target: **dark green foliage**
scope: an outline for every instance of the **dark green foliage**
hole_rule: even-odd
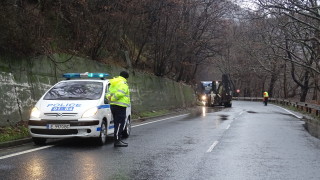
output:
[[[105,1],[97,0],[1,0],[0,5],[0,52],[4,52],[24,56],[47,55],[55,53],[66,53],[81,56],[87,56],[94,60],[105,62],[111,59],[123,59],[118,53],[127,51],[134,67],[150,71],[158,76],[168,76],[179,81],[193,81],[198,66],[208,60],[221,45],[218,35],[225,25],[223,15],[228,13],[232,4],[221,1],[210,0],[205,2],[201,0],[129,0],[109,0]],[[116,61],[121,64],[125,61]]]
[[[29,137],[29,133],[26,122],[20,122],[14,126],[12,126],[0,127],[0,143],[12,140],[20,139],[22,138]]]

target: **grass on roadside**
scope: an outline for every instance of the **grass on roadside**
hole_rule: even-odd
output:
[[[167,110],[158,110],[156,111],[150,111],[142,112],[138,114],[132,114],[132,118],[134,119],[143,118],[154,117],[164,115],[169,113],[171,111]]]
[[[19,123],[13,126],[10,126],[0,127],[0,143],[3,142],[20,139],[25,138],[30,136],[29,133],[27,126],[25,123]]]

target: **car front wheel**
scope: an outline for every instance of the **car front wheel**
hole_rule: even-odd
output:
[[[124,138],[128,138],[131,132],[131,122],[130,118],[128,118],[125,129],[124,130],[122,133],[122,137]]]
[[[97,139],[97,144],[101,146],[105,144],[106,142],[107,132],[106,125],[106,121],[102,121],[100,133],[100,135]]]

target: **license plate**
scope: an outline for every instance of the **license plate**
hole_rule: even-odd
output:
[[[47,127],[47,129],[69,129],[70,128],[70,124],[48,124]]]

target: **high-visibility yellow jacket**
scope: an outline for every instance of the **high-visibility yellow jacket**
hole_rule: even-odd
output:
[[[269,97],[268,92],[265,91],[263,94],[263,97]]]
[[[118,76],[118,77],[111,79],[110,82],[109,92],[106,95],[107,99],[111,98],[109,102],[112,105],[116,105],[124,107],[126,107],[130,106],[130,95],[129,88],[127,82],[127,80],[121,76]]]

